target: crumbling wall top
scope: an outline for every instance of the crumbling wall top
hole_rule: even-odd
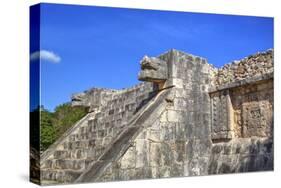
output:
[[[273,49],[269,49],[268,51],[262,52],[257,53],[244,58],[242,60],[234,61],[233,62],[229,64],[225,64],[224,66],[220,68],[215,71],[214,82],[216,86],[218,86],[233,82],[242,80],[248,78],[252,78],[250,77],[265,75],[273,72],[273,66],[274,62],[273,57]]]

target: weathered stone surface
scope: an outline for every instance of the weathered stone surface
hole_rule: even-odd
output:
[[[113,90],[98,88],[94,88],[87,91],[75,94],[73,94],[71,98],[72,103],[72,106],[83,106],[90,107],[90,110],[92,110],[104,104],[109,100],[111,99],[113,93],[114,93],[118,90]]]
[[[168,72],[167,62],[155,57],[150,57],[144,56],[144,57],[141,61],[141,71],[139,74],[138,79],[142,81],[157,82],[155,83],[163,82],[168,79],[168,75],[167,70]]]
[[[229,94],[229,90],[224,90],[224,91],[213,93],[209,96],[211,96],[211,113],[212,119],[211,121],[212,135],[211,135],[213,140],[226,139],[231,139],[233,136],[233,131],[231,125],[231,114],[232,112],[231,107],[231,103]]]
[[[209,174],[226,173],[245,172],[252,171],[269,170],[273,170],[273,156],[272,143],[272,139],[265,138],[261,139],[262,138],[243,139],[234,139],[229,142],[224,142],[215,144],[212,148],[212,154],[210,159],[208,171]]]
[[[257,171],[273,169],[273,51],[269,50],[232,63],[218,69],[207,63],[206,59],[176,50],[171,50],[157,57],[144,57],[141,61],[141,70],[138,78],[146,82],[124,90],[93,89],[73,96],[72,105],[81,105],[90,107],[90,113],[76,124],[58,141],[43,154],[41,163],[42,173],[41,177],[42,181],[51,180],[58,183],[129,180],[134,179],[156,178],[186,176]]]
[[[216,71],[216,84],[220,85],[235,81],[236,80],[241,80],[246,78],[273,72],[273,51],[271,48],[270,50],[252,55],[243,59],[239,61],[235,61],[231,64],[227,64],[221,68]]]

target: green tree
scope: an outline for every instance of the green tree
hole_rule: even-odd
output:
[[[67,103],[60,105],[55,108],[55,111],[53,115],[53,120],[52,122],[56,131],[56,139],[57,139],[68,129],[76,122],[86,115],[87,111],[88,110],[84,107],[78,107],[80,106],[75,107],[72,107],[71,104]]]
[[[61,137],[63,133],[71,127],[79,120],[84,116],[87,114],[88,110],[86,107],[72,107],[70,103],[65,103],[56,107],[54,112],[50,112],[48,111],[42,107],[40,109],[40,134],[41,132],[40,139],[40,151],[42,152],[44,151],[59,138]]]
[[[49,112],[43,108],[41,109],[40,110],[40,146],[40,150],[43,151],[47,149],[55,140],[55,130],[53,125],[52,124],[52,114],[53,113]]]

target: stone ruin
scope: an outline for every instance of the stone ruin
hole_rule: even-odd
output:
[[[143,82],[133,87],[122,90],[95,88],[72,96],[72,105],[80,105],[89,107],[89,113],[74,125],[58,140],[40,156],[40,171],[41,184],[73,183],[86,182],[113,181],[154,178],[190,176],[257,171],[273,170],[273,50],[262,52],[224,66],[218,69],[207,63],[206,59],[173,49],[157,57],[144,57],[141,61],[141,70],[137,78]]]

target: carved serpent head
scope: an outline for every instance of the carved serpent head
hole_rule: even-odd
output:
[[[146,81],[150,82],[161,83],[166,81],[168,77],[167,70],[167,62],[155,57],[150,57],[144,56],[140,63],[141,65],[141,71],[139,72],[138,79],[141,81]]]
[[[71,102],[72,106],[89,106],[88,95],[84,92],[80,92],[82,93],[73,94],[71,98]]]

